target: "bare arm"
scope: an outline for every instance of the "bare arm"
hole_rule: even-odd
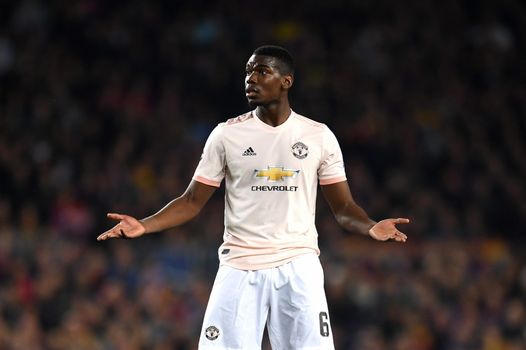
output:
[[[155,214],[140,220],[124,214],[109,213],[108,217],[115,220],[119,220],[119,223],[109,230],[98,236],[97,240],[104,240],[110,238],[135,238],[146,234],[160,231],[180,225],[190,220],[198,214],[213,194],[217,188],[192,180],[185,192],[179,197],[173,200]]]
[[[347,182],[343,181],[334,184],[321,186],[324,195],[336,219],[340,226],[347,230],[365,235],[369,235],[375,239],[383,241],[390,239],[402,242],[406,241],[407,237],[405,234],[397,230],[395,224],[409,223],[409,220],[404,218],[386,219],[377,222],[369,218],[367,214],[354,200]]]

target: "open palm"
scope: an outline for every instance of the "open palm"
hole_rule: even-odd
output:
[[[108,213],[107,216],[109,219],[119,220],[119,223],[112,228],[103,233],[96,238],[100,241],[110,238],[135,238],[141,236],[145,233],[145,227],[140,221],[133,217],[124,214]]]
[[[369,231],[370,235],[377,240],[381,241],[385,241],[389,239],[392,239],[399,242],[404,242],[407,240],[407,236],[396,228],[396,224],[405,224],[409,223],[409,219],[403,218],[399,218],[393,219],[391,218],[382,220],[375,224]]]

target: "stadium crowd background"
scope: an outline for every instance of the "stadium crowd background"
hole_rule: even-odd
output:
[[[192,175],[206,137],[216,123],[247,111],[243,89],[244,65],[254,47],[271,42],[289,47],[297,61],[297,76],[291,99],[294,110],[328,124],[341,142],[353,195],[373,218],[408,216],[408,244],[381,243],[342,232],[321,198],[317,218],[336,349],[517,350],[526,348],[526,146],[526,6],[519,0],[322,1],[297,4],[271,0],[258,4],[247,1],[144,1],[112,2],[99,0],[59,1],[22,0],[0,3],[0,349],[119,349],[195,349],[209,292],[217,266],[216,250],[222,237],[223,197],[219,190],[197,219],[177,229],[132,241],[95,242],[96,236],[112,225],[105,217],[107,211],[122,212],[141,217],[153,212],[184,190]]]

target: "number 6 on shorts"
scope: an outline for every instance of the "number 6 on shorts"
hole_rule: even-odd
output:
[[[329,331],[328,316],[327,312],[323,312],[323,311],[319,313],[320,330],[320,334],[324,337],[328,337],[329,335]]]

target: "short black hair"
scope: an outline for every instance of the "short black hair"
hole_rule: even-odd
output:
[[[288,50],[282,47],[275,45],[265,45],[261,46],[254,50],[253,54],[256,55],[266,56],[273,57],[279,60],[279,66],[278,68],[282,74],[289,74],[294,75],[294,61],[292,56]]]

